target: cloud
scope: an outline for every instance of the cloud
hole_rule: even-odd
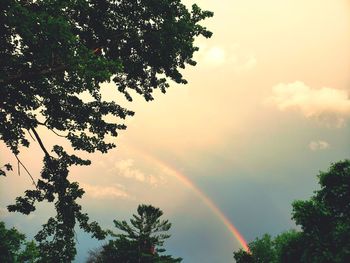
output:
[[[82,184],[82,188],[85,190],[87,195],[98,199],[111,199],[122,198],[127,199],[125,198],[130,198],[129,194],[122,189],[120,188],[124,188],[120,185],[110,186],[103,186],[87,184]]]
[[[346,118],[350,117],[350,101],[348,93],[344,90],[325,87],[318,89],[313,89],[302,82],[296,81],[296,82],[287,84],[283,83],[277,84],[272,88],[273,94],[266,102],[276,105],[281,111],[293,109],[298,110],[307,118],[314,118],[331,126],[341,127],[345,124]]]
[[[210,64],[216,66],[225,63],[226,58],[225,50],[220,47],[214,47],[207,49],[204,54],[204,61],[207,63],[205,64]]]
[[[320,140],[318,141],[311,141],[309,144],[309,149],[313,151],[324,150],[329,148],[330,146],[330,144],[329,143],[325,141]]]
[[[114,165],[118,172],[118,175],[126,178],[133,179],[139,182],[146,183],[147,183],[153,186],[157,186],[162,182],[162,178],[151,174],[147,175],[140,170],[134,167],[134,160],[132,159],[128,159],[124,160],[121,160],[115,163],[115,165]]]
[[[238,44],[232,46],[228,48],[224,48],[220,46],[216,46],[208,47],[203,44],[199,44],[200,48],[199,55],[199,60],[198,58],[199,63],[203,62],[206,66],[215,67],[219,66],[224,65],[238,73],[245,71],[248,71],[254,68],[257,64],[257,60],[254,54],[250,52],[244,51],[240,49]]]

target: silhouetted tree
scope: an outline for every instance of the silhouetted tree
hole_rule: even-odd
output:
[[[273,240],[272,240],[270,235],[266,234],[261,238],[258,238],[254,241],[248,244],[250,251],[251,252],[247,252],[243,250],[239,250],[241,251],[235,253],[234,257],[238,263],[247,262],[262,263],[269,262],[273,263],[276,262],[276,254],[274,245]]]
[[[26,262],[31,263],[38,262],[39,258],[39,251],[34,241],[27,242],[25,238],[25,235],[19,232],[16,228],[6,229],[4,222],[0,222],[0,262],[7,263],[19,263]]]
[[[101,250],[91,252],[88,262],[104,262],[147,263],[172,263],[181,262],[181,258],[173,258],[168,255],[162,255],[161,253],[165,252],[163,245],[165,240],[171,236],[166,232],[171,228],[171,223],[167,220],[161,220],[160,217],[164,214],[161,210],[150,205],[139,205],[137,211],[137,215],[134,214],[132,219],[130,219],[130,224],[125,221],[114,220],[115,227],[124,233],[116,234],[110,231],[110,234],[117,239],[109,241],[109,243],[103,246]]]
[[[301,233],[294,230],[290,230],[282,233],[274,238],[267,234],[264,235],[260,238],[258,238],[248,244],[250,251],[248,252],[241,249],[234,253],[234,258],[237,263],[294,263],[301,262],[300,257],[302,249],[300,239]]]
[[[74,228],[77,222],[81,228],[98,238],[104,238],[105,234],[96,222],[91,222],[76,201],[84,192],[76,182],[72,182],[68,179],[69,167],[73,165],[89,165],[90,163],[66,152],[61,146],[55,145],[52,150],[46,148],[45,143],[41,135],[41,129],[45,129],[69,141],[74,150],[82,150],[91,153],[97,151],[105,153],[116,145],[106,140],[107,134],[116,137],[119,131],[127,127],[119,121],[134,114],[115,102],[103,100],[99,84],[112,81],[115,85],[115,90],[122,93],[131,101],[131,89],[142,96],[148,101],[153,99],[152,93],[156,88],[165,93],[170,79],[178,83],[187,83],[179,70],[187,65],[196,65],[192,59],[193,53],[199,49],[193,45],[195,36],[211,37],[211,33],[197,23],[213,14],[202,10],[194,4],[190,12],[179,0],[128,0],[114,1],[108,0],[66,1],[40,0],[2,0],[0,10],[0,138],[9,148],[18,160],[18,165],[24,166],[19,158],[20,146],[29,147],[31,138],[37,142],[44,154],[44,166],[41,173],[41,177],[37,182],[32,178],[35,189],[26,191],[24,197],[17,197],[15,205],[9,206],[9,210],[28,214],[35,210],[35,204],[42,201],[55,202],[56,216],[50,218],[36,237],[45,260],[59,262],[71,262],[76,254],[74,234]],[[106,119],[107,114],[116,119],[112,122]],[[1,169],[0,175],[4,175],[5,170]],[[82,94],[90,98],[83,100]]]
[[[321,172],[318,177],[321,190],[315,191],[315,195],[310,200],[304,201],[297,201],[293,203],[293,218],[296,222],[296,224],[301,226],[304,245],[303,262],[318,263],[337,263],[350,262],[350,160],[346,160],[331,165],[330,169],[326,172]]]
[[[330,169],[326,172],[321,172],[318,176],[321,189],[316,191],[314,196],[306,201],[295,201],[293,204],[293,210],[292,217],[301,228],[301,232],[293,231],[285,232],[273,239],[268,235],[264,235],[262,239],[257,239],[249,244],[250,252],[243,251],[242,249],[234,253],[234,257],[237,263],[292,263],[296,262],[305,263],[341,263],[350,262],[350,160],[344,160],[331,165]]]

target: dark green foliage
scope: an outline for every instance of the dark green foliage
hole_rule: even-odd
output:
[[[301,233],[293,230],[289,231],[286,231],[274,238],[267,234],[263,235],[263,237],[255,240],[249,243],[250,252],[247,252],[241,249],[234,253],[234,258],[237,263],[296,263],[300,262],[300,255],[302,247],[300,247],[300,239]]]
[[[310,200],[304,201],[297,201],[293,203],[293,211],[292,215],[297,225],[301,226],[302,231],[298,232],[294,231],[286,232],[282,233],[273,240],[268,234],[250,243],[249,246],[251,253],[240,250],[234,253],[234,257],[238,263],[310,263],[341,263],[350,262],[350,160],[345,160],[331,165],[330,169],[326,172],[321,172],[318,177],[321,190],[315,191],[315,195]]]
[[[234,252],[234,258],[237,263],[254,263],[254,260],[253,255],[241,249],[238,251]]]
[[[310,200],[304,201],[297,201],[293,203],[293,218],[296,222],[302,228],[304,241],[306,245],[304,251],[303,257],[305,262],[334,263],[350,262],[350,159],[333,164],[327,172],[321,172],[318,177],[321,189],[315,192],[315,194]]]
[[[139,205],[137,209],[137,215],[134,214],[132,219],[130,219],[131,226],[125,221],[114,220],[115,227],[124,232],[123,236],[128,239],[133,241],[137,241],[141,244],[146,242],[150,245],[157,246],[162,246],[165,240],[171,236],[165,233],[170,229],[171,225],[167,220],[161,220],[160,217],[164,214],[161,210],[150,205]]]
[[[193,46],[194,37],[201,35],[208,37],[212,34],[197,23],[203,19],[212,16],[212,12],[202,11],[195,5],[190,13],[179,0],[150,1],[146,0],[129,0],[115,1],[105,0],[75,1],[71,0],[59,1],[44,1],[4,0],[1,5],[0,20],[1,45],[0,69],[0,123],[0,134],[2,139],[16,155],[19,151],[19,145],[30,146],[26,131],[33,132],[39,126],[43,126],[52,131],[59,132],[70,141],[73,147],[91,152],[96,150],[104,152],[115,146],[111,143],[103,141],[107,133],[117,137],[117,131],[126,127],[122,124],[105,122],[104,116],[110,114],[121,119],[134,114],[113,102],[102,101],[99,84],[113,79],[117,90],[124,93],[127,98],[131,100],[130,89],[134,90],[148,100],[153,100],[152,93],[154,89],[159,88],[164,92],[168,86],[165,76],[179,83],[186,83],[178,69],[184,68],[186,64],[195,65],[191,55],[199,48]],[[91,95],[91,102],[86,102],[78,95],[84,92]]]
[[[137,211],[137,215],[133,215],[133,219],[130,219],[130,224],[125,221],[114,220],[115,227],[124,233],[120,234],[116,234],[110,231],[110,234],[117,239],[115,239],[110,241],[99,250],[90,252],[90,256],[87,262],[115,262],[136,263],[140,262],[145,263],[172,263],[181,262],[181,258],[173,258],[168,255],[161,255],[166,250],[162,247],[165,240],[171,236],[166,232],[170,229],[171,225],[167,220],[161,220],[160,217],[164,214],[161,210],[150,205],[139,205]]]
[[[259,263],[271,262],[275,262],[275,250],[273,241],[269,235],[265,234],[261,239],[257,239],[253,242],[249,244],[249,247],[251,252],[253,256],[254,262]]]
[[[194,52],[198,50],[193,43],[196,36],[210,37],[211,33],[197,23],[212,15],[211,11],[203,11],[195,4],[190,12],[179,0],[65,0],[61,1],[47,0],[2,0],[0,7],[0,124],[0,138],[10,149],[17,159],[21,146],[30,147],[30,136],[37,142],[44,153],[44,168],[34,190],[27,190],[24,197],[17,197],[15,205],[9,206],[9,210],[28,214],[35,210],[35,203],[45,201],[54,202],[57,213],[56,218],[50,218],[36,237],[44,260],[59,262],[70,262],[76,254],[75,245],[74,228],[77,222],[86,231],[98,238],[102,238],[106,235],[95,222],[90,223],[87,214],[81,213],[81,207],[75,201],[85,193],[76,182],[70,182],[68,176],[70,165],[90,165],[89,161],[81,159],[65,152],[63,148],[56,145],[50,153],[39,133],[39,128],[48,130],[69,141],[74,150],[83,150],[91,153],[97,151],[105,153],[116,145],[112,142],[106,140],[106,136],[116,137],[126,126],[120,121],[134,114],[117,103],[103,100],[99,84],[106,82],[114,82],[116,92],[122,92],[128,100],[132,100],[130,91],[133,90],[148,101],[153,99],[152,93],[156,88],[165,93],[169,86],[168,81],[172,80],[178,83],[186,83],[179,70],[195,63],[192,59]],[[114,117],[114,122],[107,121],[106,115]],[[0,175],[5,175],[5,171],[0,168]]]
[[[302,232],[294,231],[296,230],[292,230],[290,231],[284,232],[279,235],[274,239],[274,243],[276,251],[276,262],[285,263],[292,263],[303,262],[302,260],[302,256],[304,248],[304,243],[303,236]]]
[[[6,230],[4,222],[0,222],[0,262],[7,263],[19,263],[26,262],[31,263],[38,262],[39,258],[39,251],[36,245],[33,241],[29,242],[25,240],[25,235],[21,233],[15,228],[7,229]]]

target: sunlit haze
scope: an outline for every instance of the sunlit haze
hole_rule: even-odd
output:
[[[333,162],[350,157],[350,0],[220,0],[195,0],[200,7],[214,12],[214,17],[203,23],[214,33],[211,39],[200,38],[195,42],[201,50],[194,55],[198,65],[182,70],[188,85],[178,85],[172,82],[167,94],[157,92],[154,101],[148,103],[135,95],[133,102],[127,102],[116,90],[112,83],[102,85],[105,100],[116,100],[136,113],[126,121],[127,129],[118,135],[117,148],[106,154],[81,154],[93,160],[91,166],[73,168],[70,177],[84,187],[86,193],[80,202],[88,213],[104,227],[113,229],[113,219],[129,219],[140,203],[151,204],[162,209],[165,217],[172,223],[171,237],[165,244],[168,253],[183,258],[185,263],[234,262],[232,252],[264,233],[275,234],[296,227],[291,219],[291,204],[295,199],[307,199],[317,187],[316,176],[320,170],[324,170]],[[15,171],[0,179],[0,221],[17,228],[31,238],[54,211],[50,205],[42,205],[30,216],[7,212],[6,207],[27,189],[32,187],[30,178],[23,172],[18,176],[15,158],[5,146],[1,145],[1,163],[13,162]],[[20,157],[35,178],[39,177],[43,155],[38,146],[32,142],[32,148],[22,150]],[[78,254],[75,262],[85,262],[88,250],[98,247],[101,243],[78,231]],[[55,143],[68,144],[51,134],[43,132],[48,147]],[[189,6],[193,3],[185,0]]]

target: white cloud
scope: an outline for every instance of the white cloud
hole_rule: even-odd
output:
[[[157,186],[162,180],[162,178],[155,176],[151,174],[145,174],[140,170],[134,167],[134,160],[132,159],[127,159],[125,160],[121,160],[115,163],[115,167],[117,171],[119,176],[122,176],[126,178],[133,179],[139,182],[146,183],[147,183],[153,186]]]
[[[226,58],[225,50],[220,47],[213,47],[208,49],[207,49],[204,54],[204,62],[205,60],[206,64],[210,64],[216,66],[225,63],[225,56]]]
[[[207,47],[205,44],[199,44],[200,49],[198,62],[200,63],[202,62],[206,65],[211,67],[215,67],[220,66],[225,64],[225,66],[233,70],[237,73],[248,71],[254,68],[257,64],[257,60],[255,56],[252,52],[243,51],[238,44],[232,46],[228,48],[225,48],[218,46]]]
[[[314,118],[329,125],[339,127],[343,126],[346,120],[350,115],[350,100],[347,92],[343,90],[325,87],[318,89],[313,89],[302,82],[296,81],[297,82],[287,84],[283,83],[278,84],[273,87],[273,95],[266,101],[275,105],[282,111],[292,109],[300,110],[306,118]]]
[[[129,194],[122,189],[120,188],[124,188],[120,185],[108,186],[103,186],[87,184],[82,184],[82,188],[85,190],[87,195],[98,199],[107,199],[126,198],[130,198]]]
[[[329,143],[325,141],[320,140],[318,141],[313,141],[309,143],[309,149],[313,151],[322,150],[328,149],[330,146],[330,144]]]

